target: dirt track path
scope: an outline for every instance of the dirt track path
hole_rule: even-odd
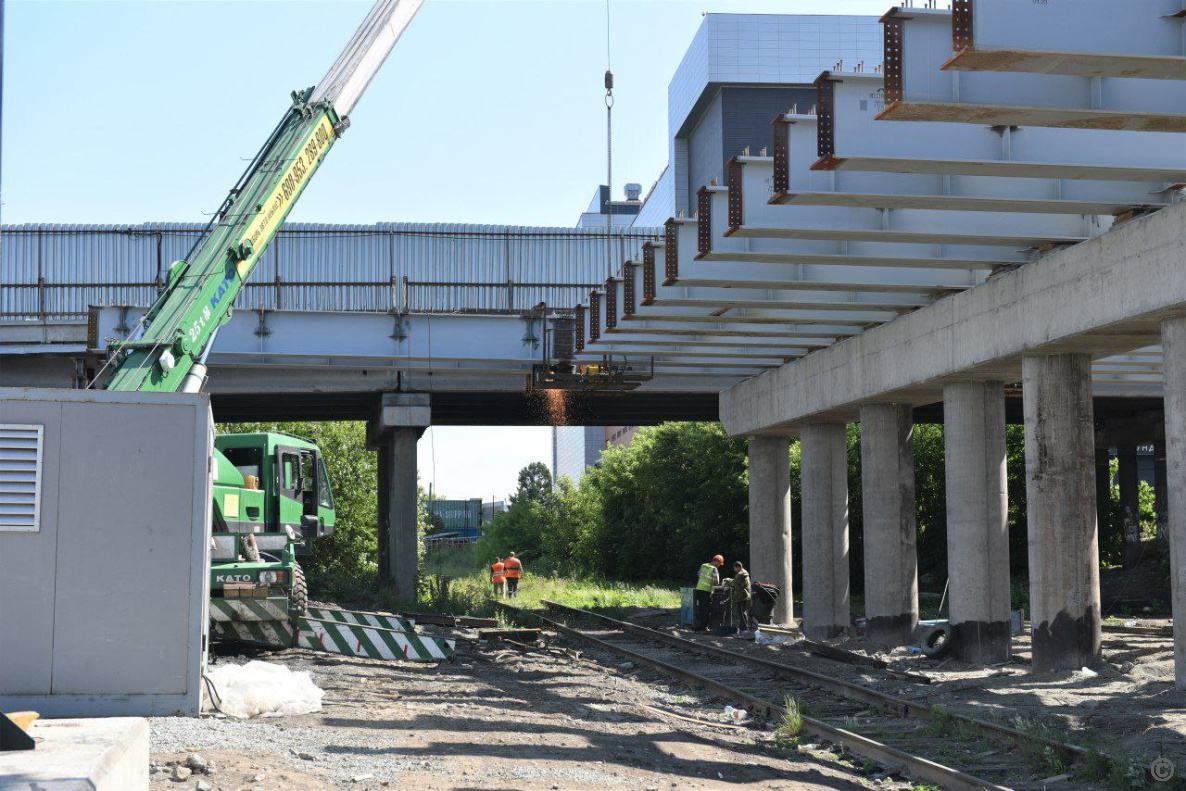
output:
[[[457,662],[435,666],[328,657],[298,650],[263,657],[309,672],[326,694],[323,712],[293,718],[249,720],[160,718],[152,720],[153,789],[194,788],[200,779],[214,789],[312,789],[343,786],[352,788],[495,789],[518,788],[575,789],[615,787],[636,789],[733,788],[742,785],[763,788],[861,788],[869,781],[830,754],[806,750],[795,753],[778,752],[769,745],[772,728],[731,729],[691,723],[651,709],[724,723],[723,702],[701,699],[698,693],[645,670],[621,667],[607,657],[604,665],[545,655],[460,648]],[[186,750],[196,750],[215,765],[212,773],[173,782],[168,762],[184,759]]]

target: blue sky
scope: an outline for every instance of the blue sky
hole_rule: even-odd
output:
[[[5,24],[1,218],[4,223],[202,221],[218,204],[289,103],[289,92],[317,82],[369,9],[369,0],[221,2],[8,0]],[[353,124],[309,187],[290,219],[327,222],[426,221],[572,226],[606,173],[602,74],[606,68],[605,3],[577,1],[428,0],[351,116]],[[705,11],[768,13],[884,13],[890,0],[611,0],[613,68],[616,78],[614,174],[618,186],[629,180],[649,187],[667,160],[666,88]],[[532,460],[551,461],[548,429],[441,428],[421,440],[421,479],[430,480],[434,445],[437,491],[459,497],[500,495],[513,489],[517,469]]]

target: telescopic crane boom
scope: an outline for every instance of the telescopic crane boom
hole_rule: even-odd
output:
[[[349,124],[349,114],[424,0],[378,0],[349,43],[318,85],[292,94],[292,104],[221,205],[204,236],[183,260],[172,264],[166,284],[130,339],[112,343],[114,374],[107,389],[124,391],[193,392],[200,390],[205,378],[204,355],[218,328],[230,318],[232,303],[328,152]]]

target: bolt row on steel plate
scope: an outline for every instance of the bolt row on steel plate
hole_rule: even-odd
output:
[[[882,18],[885,62],[880,70],[822,73],[816,81],[817,101],[807,113],[797,108],[774,119],[767,148],[739,152],[726,166],[723,182],[699,186],[694,217],[669,219],[662,242],[646,244],[639,260],[628,261],[577,313],[588,325],[580,355],[654,356],[657,374],[673,364],[719,368],[743,377],[774,367],[1036,260],[1047,253],[1106,233],[1113,225],[1176,203],[1186,182],[1186,0],[955,0],[953,9],[895,7]],[[1096,361],[1095,383],[1156,387],[1161,381],[1160,350],[1154,347]]]

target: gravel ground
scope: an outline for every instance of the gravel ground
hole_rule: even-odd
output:
[[[880,670],[823,659],[796,645],[760,646],[742,641],[697,635],[676,629],[670,616],[657,614],[633,619],[640,624],[805,668],[836,677],[865,684],[887,694],[928,704],[939,704],[961,713],[1012,725],[1020,717],[1022,729],[1049,726],[1051,736],[1094,747],[1113,756],[1147,764],[1161,755],[1175,762],[1179,775],[1186,774],[1186,694],[1173,690],[1173,638],[1110,632],[1103,632],[1103,665],[1096,671],[1080,671],[1052,674],[1034,674],[1030,667],[1030,639],[1028,633],[1014,636],[1012,661],[989,667],[972,666],[951,659],[935,661],[905,647],[885,654],[862,639],[852,638],[834,643],[839,647],[890,661],[893,669],[919,672],[933,679],[931,684],[915,684],[887,678]],[[1143,626],[1169,626],[1170,620],[1146,618],[1131,622]]]
[[[765,788],[857,788],[874,786],[873,780],[814,744],[788,753],[772,746],[773,726],[727,727],[722,703],[646,670],[624,665],[615,657],[586,654],[582,658],[492,650],[460,643],[456,662],[435,665],[340,658],[296,650],[258,656],[309,672],[326,694],[322,712],[283,719],[155,718],[150,721],[153,788],[257,789],[383,788],[467,789],[722,788],[744,785]],[[213,770],[174,780],[173,773],[195,751]],[[909,787],[906,783],[884,780],[882,787]],[[713,724],[694,724],[673,715],[705,720]],[[219,660],[240,663],[249,657],[229,656]]]

